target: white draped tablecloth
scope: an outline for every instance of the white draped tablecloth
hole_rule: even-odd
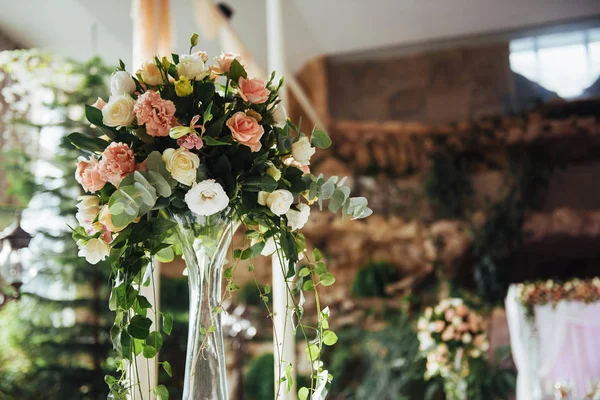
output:
[[[559,381],[569,382],[572,387],[573,398],[582,400],[592,384],[600,383],[600,303],[586,304],[582,302],[560,301],[556,305],[550,304],[536,306],[533,318],[526,316],[525,308],[516,298],[516,285],[511,285],[506,300],[506,310],[510,334],[513,358],[518,369],[517,388],[517,400],[539,400],[548,395],[552,384]]]

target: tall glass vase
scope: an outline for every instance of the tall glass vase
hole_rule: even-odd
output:
[[[188,273],[190,302],[189,313],[189,327],[187,347],[183,400],[228,400],[227,380],[221,314],[216,309],[221,302],[223,267],[234,232],[239,226],[239,222],[232,220],[230,212],[226,211],[206,217],[194,215],[190,212],[184,213],[170,213],[178,225],[178,233]]]

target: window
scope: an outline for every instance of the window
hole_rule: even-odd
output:
[[[514,72],[518,73],[565,98],[572,98],[580,95],[597,80],[600,75],[600,27],[578,31],[552,34],[524,38],[511,41],[510,46],[510,60],[511,68]]]

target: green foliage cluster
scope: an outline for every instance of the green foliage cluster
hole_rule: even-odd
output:
[[[351,292],[352,295],[359,298],[364,297],[386,297],[388,296],[385,290],[385,286],[395,281],[399,278],[397,269],[393,265],[382,262],[376,263],[369,263],[359,271],[352,283]]]

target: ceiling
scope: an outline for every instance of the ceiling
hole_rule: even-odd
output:
[[[600,16],[600,0],[283,0],[285,40],[287,48],[286,58],[290,70],[295,71],[311,57],[321,54],[337,54],[408,45],[470,35],[477,35]],[[0,0],[0,29],[25,46],[46,48],[64,55],[82,59],[98,54],[110,62],[121,58],[130,64],[132,48],[132,29],[130,19],[131,0]],[[262,67],[266,66],[266,33],[265,0],[227,0],[228,4],[234,9],[232,24]],[[192,0],[171,0],[175,34],[176,52],[186,52],[189,34],[197,29],[192,12]],[[221,51],[217,42],[204,40],[200,47],[215,55]]]

